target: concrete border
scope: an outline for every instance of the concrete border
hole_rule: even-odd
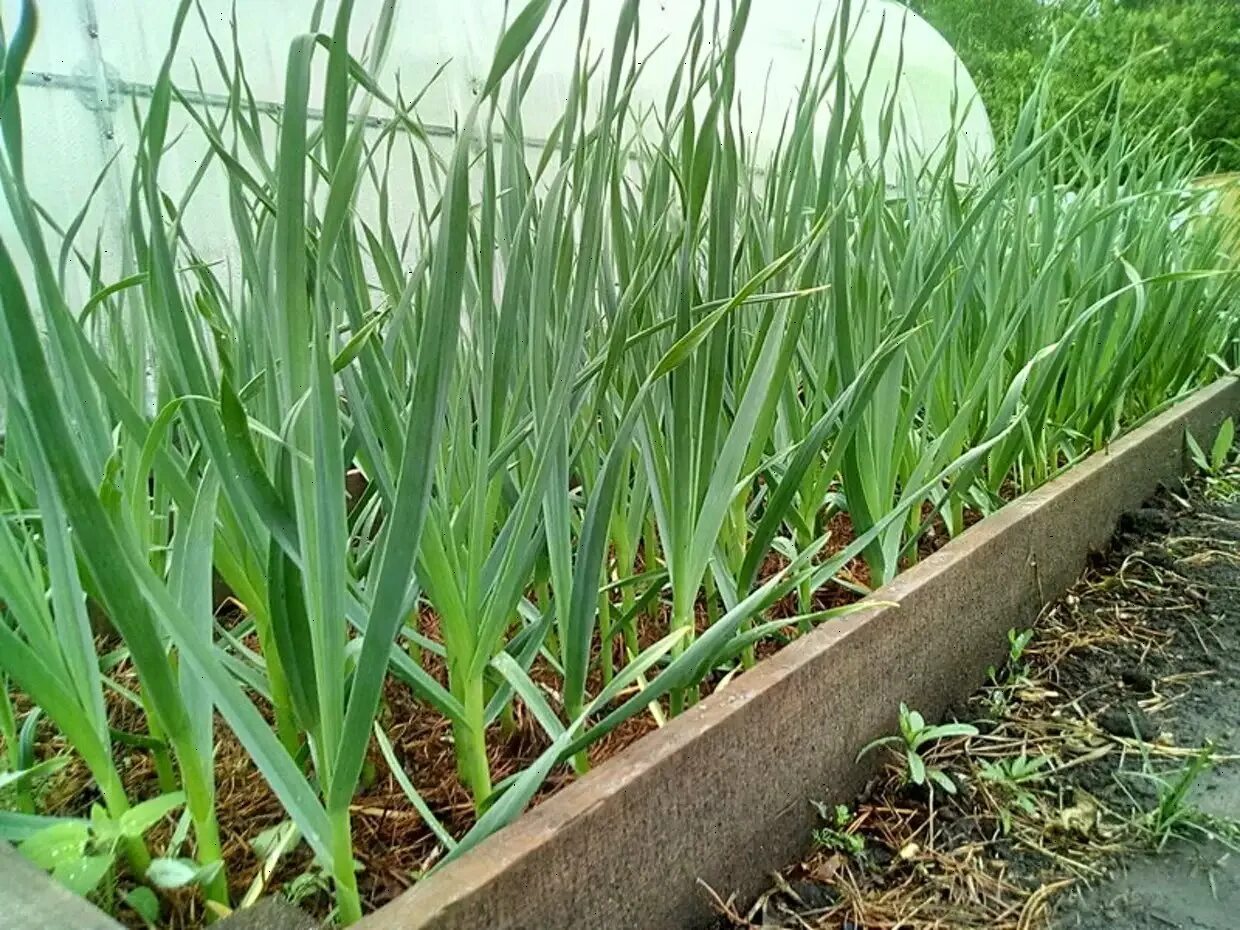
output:
[[[126,930],[123,926],[89,901],[69,890],[41,869],[29,862],[8,842],[0,841],[0,930]],[[251,907],[239,910],[211,926],[220,930],[317,930],[324,925],[281,897],[267,897]]]
[[[766,660],[656,733],[650,734],[358,924],[364,930],[679,930],[706,926],[713,918],[700,880],[726,896],[757,894],[771,873],[802,853],[814,820],[807,799],[848,800],[861,789],[871,769],[853,761],[866,741],[895,729],[897,704],[904,700],[934,718],[976,689],[988,668],[1005,654],[1007,629],[1026,625],[1077,578],[1088,554],[1105,547],[1121,514],[1139,506],[1158,486],[1184,472],[1184,430],[1210,439],[1223,419],[1240,411],[1240,381],[1228,378],[1198,392],[1051,482],[1007,505],[872,596],[899,605],[876,607],[818,629]]]
[[[123,930],[122,926],[86,900],[62,886],[41,869],[30,863],[8,843],[0,841],[0,930]]]

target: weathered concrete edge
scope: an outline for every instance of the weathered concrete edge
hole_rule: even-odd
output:
[[[123,930],[121,925],[88,902],[55,881],[46,873],[29,862],[6,842],[0,841],[0,930]]]
[[[122,925],[90,902],[64,887],[26,859],[6,841],[0,841],[0,930],[125,930]],[[283,898],[266,898],[254,906],[237,912],[213,925],[220,930],[318,930],[322,923],[310,917]]]
[[[704,883],[726,895],[756,893],[768,874],[801,852],[814,819],[806,799],[845,800],[858,791],[871,770],[853,761],[860,745],[893,728],[901,699],[935,716],[972,692],[1004,651],[1006,630],[1027,624],[1076,578],[1088,554],[1105,546],[1120,515],[1140,505],[1158,486],[1184,472],[1183,432],[1209,438],[1222,420],[1240,410],[1240,382],[1229,378],[1206,387],[1041,488],[1021,497],[873,595],[881,605],[820,629],[776,654],[657,733],[651,734],[363,921],[364,930],[628,930],[685,930],[711,921]]]

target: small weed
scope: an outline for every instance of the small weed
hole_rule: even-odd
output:
[[[1207,827],[1208,819],[1190,800],[1189,795],[1194,786],[1213,765],[1213,749],[1208,744],[1178,774],[1167,777],[1148,772],[1139,773],[1154,783],[1158,794],[1157,804],[1146,816],[1144,827],[1149,832],[1152,844],[1160,850],[1173,838],[1194,833],[1201,834],[1210,832]]]
[[[985,695],[985,706],[987,714],[992,718],[997,720],[1003,718],[1007,715],[1010,705],[1008,692],[1000,687],[995,687],[988,690]]]
[[[329,876],[320,868],[315,866],[298,875],[284,885],[282,889],[283,896],[294,905],[299,905],[308,900],[320,895],[331,895],[332,885]]]
[[[1017,786],[1042,780],[1045,776],[1044,770],[1051,760],[1043,755],[1031,757],[1023,753],[1017,757],[1002,759],[996,762],[987,762],[982,765],[980,771],[981,777],[989,781],[1006,786]]]
[[[1143,771],[1126,774],[1149,781],[1157,792],[1154,806],[1138,816],[1136,825],[1148,838],[1150,845],[1156,850],[1161,850],[1173,839],[1203,840],[1213,839],[1240,850],[1240,824],[1221,820],[1206,813],[1194,804],[1190,796],[1194,788],[1214,764],[1214,747],[1207,743],[1190,761],[1187,766],[1175,772],[1161,774],[1153,771],[1149,759],[1145,757]],[[1141,806],[1135,797],[1125,789],[1133,803]]]
[[[1227,418],[1219,429],[1208,455],[1190,432],[1186,432],[1185,440],[1191,458],[1200,471],[1208,476],[1217,476],[1232,459],[1232,450],[1236,435],[1235,424],[1233,418]]]
[[[1023,753],[1017,757],[982,763],[978,773],[981,779],[994,785],[1004,802],[998,809],[1001,825],[1005,834],[1011,831],[1011,809],[1015,808],[1030,816],[1037,812],[1036,796],[1027,787],[1044,779],[1046,775],[1045,770],[1051,760],[1043,755],[1031,757]]]
[[[1027,672],[1027,667],[1024,661],[1024,655],[1035,634],[1031,628],[1019,632],[1011,628],[1008,632],[1009,648],[1009,668],[1018,669],[1023,673]]]
[[[141,839],[147,831],[185,803],[183,793],[176,792],[159,796],[132,807],[117,818],[112,818],[98,805],[92,807],[90,820],[62,818],[20,842],[19,850],[30,862],[49,871],[56,880],[79,895],[95,894],[107,903],[116,899],[115,862],[123,846]],[[178,858],[156,858],[151,861],[144,877],[151,886],[167,890],[208,883],[219,873],[219,862],[204,866],[190,859]],[[157,923],[159,916],[159,901],[150,889],[137,888],[123,898],[147,924]]]
[[[1025,653],[1035,634],[1032,629],[1021,630],[1009,629],[1008,634],[1009,650],[1007,659],[1001,670],[991,666],[988,670],[988,677],[995,685],[1018,684],[1027,679],[1029,670],[1025,658]]]
[[[900,708],[900,733],[873,741],[865,746],[858,755],[858,761],[874,749],[885,746],[893,747],[904,763],[904,777],[907,782],[919,786],[927,785],[939,787],[948,794],[955,794],[958,787],[946,771],[927,764],[922,753],[924,748],[943,739],[976,736],[979,732],[971,724],[951,723],[932,726],[927,725],[923,715],[901,703]]]
[[[813,832],[814,843],[823,848],[840,852],[852,857],[859,857],[865,853],[865,836],[847,830],[854,820],[853,813],[848,806],[840,804],[833,807],[814,801],[814,806],[825,825]]]

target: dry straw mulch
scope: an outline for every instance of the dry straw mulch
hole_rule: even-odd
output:
[[[1240,717],[1240,686],[1231,685],[1240,639],[1240,507],[1210,501],[1221,485],[1199,482],[1190,491],[1168,491],[1121,526],[1112,555],[1092,566],[1069,594],[1044,612],[1025,651],[954,715],[979,727],[979,736],[943,741],[924,754],[927,763],[948,772],[960,789],[955,795],[911,787],[895,758],[844,816],[838,830],[819,834],[815,850],[806,860],[776,876],[772,888],[747,909],[710,891],[725,926],[755,930],[1032,930],[1049,927],[1056,903],[1072,887],[1102,878],[1122,857],[1149,850],[1165,838],[1149,815],[1160,799],[1155,781],[1133,772],[1154,773],[1172,782],[1203,752],[1204,733],[1226,713]],[[1036,759],[1028,781],[994,780],[995,766],[1016,767]],[[1186,822],[1224,835],[1234,828],[1185,809]],[[1209,752],[1212,767],[1237,762],[1233,747],[1215,745]],[[1226,712],[1213,709],[1227,687],[1232,700]]]

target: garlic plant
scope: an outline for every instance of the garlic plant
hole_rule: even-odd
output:
[[[329,33],[306,33],[291,45],[276,144],[251,96],[241,56],[217,44],[215,62],[231,91],[223,112],[196,110],[169,79],[180,32],[194,7],[183,0],[133,161],[124,274],[108,281],[98,256],[82,255],[95,294],[84,308],[67,305],[64,257],[80,248],[28,195],[17,80],[35,28],[29,1],[4,50],[0,183],[19,234],[0,244],[0,387],[6,428],[0,472],[0,666],[11,694],[40,707],[98,782],[110,818],[128,810],[109,730],[110,667],[101,666],[86,604],[98,604],[138,686],[111,691],[142,709],[163,791],[183,790],[198,863],[221,861],[213,772],[215,711],[239,739],[332,880],[342,921],[361,916],[349,812],[373,738],[391,765],[392,747],[376,721],[390,681],[451,722],[459,772],[479,815],[468,835],[451,837],[402,771],[396,775],[451,857],[518,815],[556,765],[588,766],[586,748],[635,713],[676,714],[777,630],[810,628],[848,609],[817,606],[845,566],[862,555],[876,587],[917,557],[917,542],[938,517],[955,534],[969,511],[986,513],[1237,364],[1237,290],[1219,222],[1176,220],[1193,209],[1196,160],[1181,139],[1131,138],[1118,123],[1102,159],[1074,141],[1073,114],[1049,118],[1042,88],[1030,99],[1010,150],[960,188],[953,145],[927,164],[903,150],[895,98],[883,100],[878,150],[859,131],[866,82],[849,86],[842,65],[850,6],[807,66],[803,94],[770,156],[754,156],[735,99],[733,60],[752,10],[745,0],[723,21],[699,12],[676,82],[650,133],[635,129],[637,0],[620,4],[613,44],[599,60],[582,46],[577,79],[553,134],[533,159],[520,115],[548,28],[572,28],[575,16],[546,0],[527,2],[497,41],[494,63],[446,156],[426,136],[416,107],[375,79],[403,13],[389,0],[360,59],[347,48],[352,3],[343,1]],[[194,191],[208,174],[226,179],[241,281],[226,280],[193,246]],[[171,113],[186,110],[210,151],[189,189],[174,197],[160,185]],[[550,742],[534,766],[496,783],[489,753],[523,704]],[[326,60],[322,124],[309,122],[311,65]],[[397,160],[417,179],[413,202],[393,202],[389,173]],[[241,619],[215,614],[213,571],[244,608]],[[142,880],[151,857],[140,838],[125,843],[129,871]],[[221,908],[233,903],[222,867],[203,890]],[[11,745],[19,722],[8,699],[0,732]]]

